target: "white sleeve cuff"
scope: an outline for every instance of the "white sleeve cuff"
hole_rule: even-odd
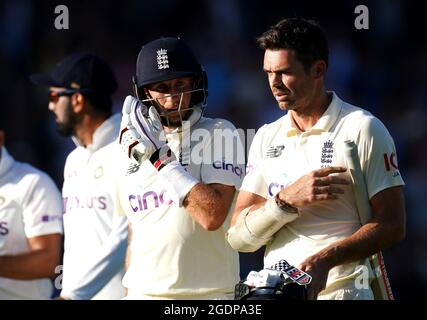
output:
[[[173,161],[167,165],[161,170],[159,172],[165,180],[167,180],[178,197],[179,207],[183,207],[183,202],[186,196],[193,187],[200,182],[200,181],[195,178],[189,173],[185,169],[178,161]]]

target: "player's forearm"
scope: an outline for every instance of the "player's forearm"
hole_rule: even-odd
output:
[[[59,262],[59,253],[53,253],[46,250],[35,250],[30,252],[12,256],[10,255],[4,256],[0,256],[0,277],[4,277],[19,280],[32,280],[42,278],[49,278],[55,276],[55,269]]]
[[[206,230],[213,231],[221,227],[228,213],[230,202],[225,200],[222,193],[212,186],[201,183],[199,183],[193,187],[187,195],[184,201],[184,206],[189,214]]]
[[[371,222],[364,225],[349,237],[333,243],[316,254],[317,258],[322,260],[331,268],[340,265],[363,259],[389,246],[394,244],[402,239],[402,227],[398,225],[392,224],[387,226],[383,226],[374,220]]]

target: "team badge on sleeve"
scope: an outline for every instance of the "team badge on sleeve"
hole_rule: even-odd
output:
[[[393,177],[395,177],[400,176],[400,175],[397,162],[397,157],[394,151],[390,154],[386,153],[383,154],[384,159],[384,163],[386,171],[388,172],[392,171],[393,173]]]
[[[390,171],[393,167],[396,170],[398,170],[397,159],[395,152],[393,152],[390,154],[384,153],[384,160],[386,171]]]

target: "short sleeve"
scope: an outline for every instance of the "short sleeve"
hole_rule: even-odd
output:
[[[208,140],[203,149],[203,156],[201,168],[201,179],[203,183],[208,184],[217,183],[232,186],[239,190],[244,177],[245,157],[245,151],[242,142],[242,137],[243,133],[236,129],[229,121],[218,119],[210,131]]]
[[[374,117],[369,117],[362,123],[359,135],[359,155],[367,186],[369,197],[370,199],[377,193],[383,190],[391,187],[405,185],[398,167],[397,156],[395,145],[392,138],[387,129],[381,121]]]
[[[268,190],[267,183],[265,179],[262,160],[262,141],[266,126],[264,126],[259,129],[254,138],[250,147],[248,162],[246,168],[246,175],[243,181],[242,185],[241,190],[253,193],[266,198],[268,197]]]
[[[114,210],[114,215],[121,216],[126,216],[126,211],[122,204],[121,198],[122,188],[124,188],[126,184],[121,180],[125,180],[127,173],[133,172],[138,170],[139,166],[135,164],[130,162],[128,158],[124,157],[121,152],[121,151],[116,148],[115,152],[117,153],[116,158],[116,166],[111,170],[115,170],[114,171],[111,184],[111,194],[113,198]]]
[[[29,188],[26,192],[23,199],[23,212],[25,231],[27,238],[57,233],[63,233],[62,222],[62,200],[60,192],[50,177],[43,173],[35,173],[31,174],[34,178]]]

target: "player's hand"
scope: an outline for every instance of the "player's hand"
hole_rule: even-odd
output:
[[[293,183],[281,190],[278,195],[281,200],[297,208],[304,206],[317,201],[328,200],[333,200],[337,199],[339,194],[343,194],[345,190],[338,185],[348,185],[349,181],[341,177],[332,174],[345,172],[347,169],[343,167],[328,167],[315,170],[303,176]]]
[[[307,300],[316,300],[318,295],[321,291],[325,289],[330,268],[330,267],[326,262],[316,255],[314,255],[309,257],[305,260],[299,265],[299,269],[311,275],[312,279],[311,283],[307,286]]]
[[[135,98],[131,96],[127,96],[124,102],[122,113],[122,118],[119,138],[119,142],[123,151],[130,159],[134,160],[139,164],[148,159],[158,150],[166,145],[164,134],[160,118],[156,110],[153,106],[148,109],[145,105],[140,102]]]

